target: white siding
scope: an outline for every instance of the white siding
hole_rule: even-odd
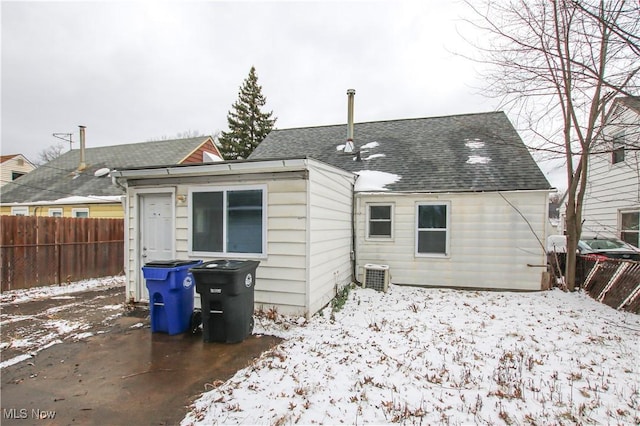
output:
[[[28,161],[25,157],[20,154],[14,157],[9,159],[0,165],[0,186],[1,186],[12,181],[12,174],[15,172],[19,173],[26,174],[35,169],[35,166]]]
[[[635,150],[625,150],[625,160],[616,164],[612,164],[612,153],[608,152],[590,156],[587,183],[583,208],[583,234],[598,234],[620,237],[619,211],[624,210],[640,209],[640,182],[639,153]],[[640,116],[629,109],[621,118],[622,125],[611,124],[604,130],[608,139],[624,129],[626,135],[626,143],[636,147],[640,144],[640,133],[638,129],[640,125]],[[605,144],[605,149],[611,149],[611,144]]]
[[[352,226],[351,222],[352,214],[352,191],[354,179],[352,174],[331,172],[321,165],[315,165],[310,171],[309,214],[310,219],[309,236],[309,315],[313,314],[327,304],[335,295],[336,290],[343,287],[351,282],[352,274],[351,264]]]
[[[308,167],[308,177],[298,174],[289,178],[278,177],[274,179],[260,174],[247,176],[237,171],[237,183],[229,183],[228,175],[223,176],[223,184],[217,176],[199,177],[197,183],[185,181],[172,184],[171,176],[166,178],[166,184],[144,184],[144,180],[137,181],[138,186],[127,191],[127,245],[128,249],[127,272],[128,277],[127,297],[139,302],[140,296],[136,288],[136,281],[141,279],[139,271],[141,267],[137,250],[138,222],[139,208],[137,204],[139,191],[175,191],[176,196],[175,219],[175,257],[179,259],[199,259],[205,261],[221,258],[219,256],[208,258],[189,254],[189,190],[201,186],[212,186],[219,185],[229,189],[235,186],[266,185],[267,203],[266,255],[261,257],[256,276],[255,300],[256,308],[266,309],[275,308],[279,313],[310,316],[323,306],[334,296],[336,285],[341,286],[348,284],[351,278],[351,199],[352,175],[313,161]],[[241,255],[237,256],[230,255],[226,257],[242,259]],[[201,304],[196,293],[196,307]]]
[[[545,270],[546,260],[543,248],[536,237],[542,241],[546,241],[547,205],[547,191],[534,192],[514,192],[496,193],[426,194],[389,194],[383,195],[361,194],[357,196],[357,260],[359,280],[362,280],[362,268],[365,263],[386,264],[390,266],[391,282],[399,284],[457,287],[529,290],[539,290],[541,285],[541,273]],[[415,257],[415,215],[417,203],[437,201],[450,204],[450,255],[445,257]],[[366,228],[366,202],[391,202],[395,204],[393,221],[394,237],[390,242],[368,241],[363,238]],[[521,214],[525,216],[529,223],[522,218]],[[516,207],[510,206],[504,198]]]

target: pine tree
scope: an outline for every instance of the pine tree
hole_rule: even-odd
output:
[[[219,141],[222,152],[226,160],[246,159],[273,128],[276,118],[272,118],[273,111],[265,113],[260,110],[266,104],[266,99],[261,93],[262,87],[258,85],[255,67],[252,66],[248,76],[240,87],[238,100],[233,105],[227,116],[229,132],[222,132]]]

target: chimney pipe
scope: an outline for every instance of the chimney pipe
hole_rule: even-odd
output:
[[[79,124],[80,142],[80,163],[78,169],[79,171],[83,171],[86,167],[85,158],[85,130],[86,126],[80,125]]]
[[[353,116],[354,112],[354,101],[355,89],[347,89],[348,101],[348,109],[347,132],[347,141],[345,147],[344,152],[349,153],[353,152],[354,148],[354,144],[353,140],[354,136],[354,120]]]

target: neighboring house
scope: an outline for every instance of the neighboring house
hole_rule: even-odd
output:
[[[0,195],[0,215],[27,215],[105,218],[123,218],[122,197],[125,191],[112,182],[111,174],[113,170],[129,167],[138,167],[161,163],[172,164],[199,163],[215,161],[221,161],[221,155],[210,137],[204,137],[148,142],[85,149],[84,166],[81,166],[81,150],[72,150],[41,166],[19,179],[4,186]]]
[[[14,154],[12,155],[4,155],[0,156],[0,187],[17,179],[27,174],[36,168],[28,159],[21,154]]]
[[[640,248],[639,234],[640,212],[640,157],[638,149],[640,148],[640,97],[624,97],[617,99],[603,131],[603,140],[595,146],[594,153],[590,156],[587,177],[587,186],[583,206],[583,234],[610,236],[618,237]]]
[[[116,179],[127,188],[128,249],[129,257],[127,293],[134,301],[149,300],[140,271],[145,261],[178,258],[210,260],[224,258],[261,260],[256,279],[256,305],[263,307],[275,306],[279,312],[312,315],[334,296],[336,290],[354,279],[362,280],[364,265],[371,263],[389,265],[394,284],[524,290],[541,290],[542,272],[546,270],[545,248],[550,186],[504,113],[490,113],[355,124],[355,143],[352,152],[344,152],[348,125],[326,126],[272,131],[247,160],[208,165],[151,167],[117,171]],[[166,240],[149,242],[152,235],[165,235]],[[152,216],[149,205],[158,206],[159,216]]]

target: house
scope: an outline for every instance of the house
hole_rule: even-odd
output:
[[[621,97],[616,99],[603,129],[603,138],[595,147],[589,158],[589,166],[587,172],[587,183],[583,206],[583,234],[600,235],[619,238],[640,248],[639,234],[640,212],[640,158],[637,150],[640,145],[640,97]]]
[[[551,187],[503,112],[486,113],[362,123],[355,124],[353,146],[343,141],[348,129],[345,125],[313,127],[272,131],[249,158],[254,160],[273,157],[284,157],[301,153],[357,175],[354,197],[355,221],[355,267],[358,281],[363,281],[364,266],[368,264],[388,265],[394,284],[521,290],[540,290],[542,273],[547,268],[543,243],[546,239],[548,218],[548,199]]]
[[[539,290],[546,263],[544,242],[547,235],[549,184],[503,112],[488,113],[362,123],[313,127],[272,131],[247,160],[203,165],[156,166],[115,171],[116,182],[127,188],[125,219],[128,223],[128,295],[133,302],[149,300],[140,270],[146,260],[164,260],[173,258],[206,260],[225,258],[261,260],[257,271],[255,303],[260,307],[276,307],[280,313],[312,315],[334,296],[336,290],[355,279],[362,282],[366,264],[388,265],[394,284],[523,290]]]
[[[0,156],[0,187],[17,179],[34,170],[37,167],[33,164],[25,157],[21,154],[14,154],[10,155],[4,155]]]
[[[0,215],[28,215],[51,216],[105,218],[123,218],[123,209],[122,200],[124,189],[114,184],[110,175],[113,170],[129,167],[138,167],[161,163],[172,164],[198,163],[223,160],[211,137],[204,136],[194,138],[148,142],[83,149],[84,145],[81,139],[81,149],[67,152],[55,159],[39,167],[16,181],[3,186],[0,196]]]
[[[128,301],[148,302],[148,293],[141,271],[142,266],[150,260],[187,259],[209,260],[229,258],[261,261],[256,276],[255,301],[258,306],[276,307],[280,313],[310,315],[316,312],[334,297],[336,291],[352,281],[352,197],[355,178],[353,174],[312,159],[291,157],[286,159],[255,161],[229,161],[221,163],[194,165],[175,165],[119,170],[113,173],[118,183],[126,187],[125,253],[131,253],[125,265],[127,277],[126,292]]]

